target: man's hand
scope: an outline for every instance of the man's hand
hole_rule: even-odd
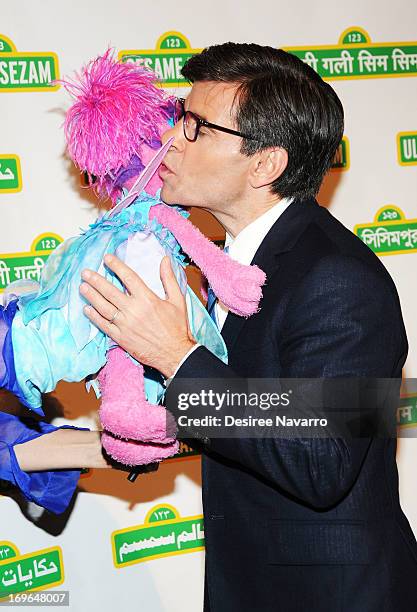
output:
[[[100,329],[109,336],[120,346],[141,363],[156,368],[167,378],[172,376],[178,364],[184,356],[196,343],[189,328],[186,303],[171,266],[169,257],[165,256],[161,261],[160,275],[166,296],[165,300],[156,295],[135,272],[114,255],[106,255],[104,259],[106,266],[116,274],[128,292],[123,293],[98,273],[85,269],[81,275],[84,282],[80,287],[80,293],[92,304],[84,308],[85,315]]]

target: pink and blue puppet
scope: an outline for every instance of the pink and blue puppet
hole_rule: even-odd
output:
[[[81,270],[87,268],[96,270],[123,291],[121,281],[102,263],[106,253],[114,253],[138,273],[151,289],[162,299],[165,295],[159,272],[161,259],[167,254],[186,301],[190,329],[194,338],[227,363],[227,351],[223,338],[202,304],[187,283],[185,272],[187,261],[185,254],[198,266],[220,300],[234,313],[247,317],[258,311],[266,274],[255,266],[246,266],[234,261],[200,232],[188,219],[189,213],[179,206],[168,206],[159,199],[161,181],[156,172],[172,140],[161,146],[161,135],[173,122],[174,100],[155,84],[155,75],[144,68],[115,61],[108,50],[104,55],[90,62],[74,80],[63,83],[75,100],[66,115],[65,130],[69,154],[78,168],[90,176],[92,187],[100,197],[109,196],[113,206],[80,235],[66,240],[51,255],[42,273],[40,284],[25,294],[19,284],[8,287],[8,303],[0,311],[0,331],[3,347],[0,363],[0,385],[14,392],[25,405],[42,416],[41,393],[52,391],[60,380],[79,381],[88,377],[101,398],[99,414],[103,428],[102,443],[107,453],[120,463],[133,466],[158,462],[175,454],[178,449],[175,421],[160,403],[165,391],[163,376],[151,368],[143,367],[90,322],[83,312],[86,302],[79,292]]]

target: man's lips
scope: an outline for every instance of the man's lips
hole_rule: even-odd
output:
[[[168,175],[169,174],[174,174],[174,173],[165,163],[161,163],[158,173],[159,173],[160,178],[164,178],[163,177]]]

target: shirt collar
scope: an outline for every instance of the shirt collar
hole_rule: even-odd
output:
[[[234,239],[226,232],[225,246],[229,247],[229,254],[231,258],[243,264],[250,264],[258,248],[271,227],[288,206],[292,203],[293,198],[283,198],[269,209],[243,228]]]

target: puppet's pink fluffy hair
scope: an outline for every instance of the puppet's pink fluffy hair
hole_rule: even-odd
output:
[[[167,115],[164,102],[168,102],[167,94],[155,86],[156,76],[153,72],[130,63],[122,63],[114,59],[112,49],[108,49],[105,54],[96,58],[83,67],[81,73],[75,75],[75,80],[61,81],[68,92],[76,100],[67,113],[64,126],[69,154],[77,166],[82,170],[101,179],[106,175],[114,176],[120,168],[128,164],[133,154],[137,154],[141,143],[151,144],[154,139],[159,140],[161,123],[166,125]]]

